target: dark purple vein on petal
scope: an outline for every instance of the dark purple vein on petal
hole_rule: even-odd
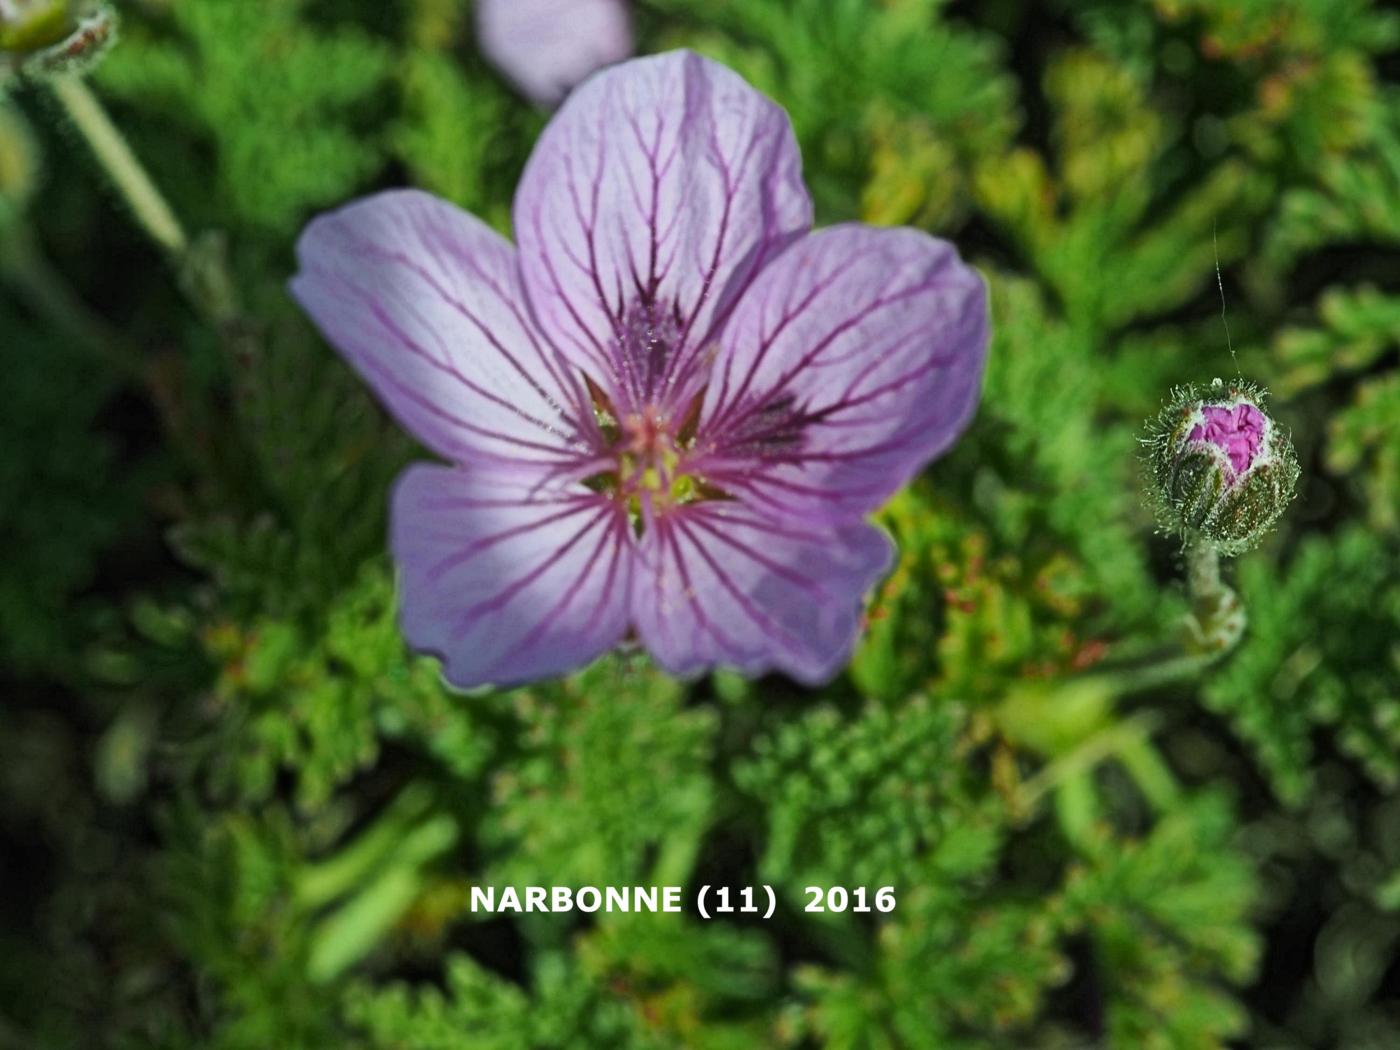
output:
[[[520,536],[592,509],[589,505],[579,505],[548,516],[508,528],[475,540],[429,566],[425,574],[428,579],[435,582],[447,571],[462,566],[487,550],[506,540]]]
[[[465,432],[524,449],[546,453],[558,459],[522,459],[518,461],[544,465],[556,461],[562,466],[570,466],[582,459],[581,455],[564,448],[530,441],[497,431],[493,431],[470,422],[443,408],[420,393],[416,387],[408,386],[372,355],[355,354],[358,364],[385,386],[422,409],[428,414]],[[466,459],[485,451],[452,438],[449,443]],[[496,454],[510,462],[510,457]]]
[[[720,646],[721,650],[733,655],[736,659],[741,657],[743,650],[734,644],[732,640],[710,621],[698,599],[680,544],[675,535],[671,520],[667,519],[661,522],[660,532],[663,544],[668,542],[674,553],[676,567],[680,576],[683,587],[682,593],[701,628]]]
[[[560,599],[545,612],[533,628],[490,665],[485,676],[490,677],[520,654],[538,642],[567,610],[589,579],[591,569],[577,575]],[[626,544],[625,526],[621,526],[614,516],[587,559],[591,566],[611,540],[611,554],[602,593],[594,604],[592,615],[595,620],[605,609],[612,592],[618,566]]]
[[[740,386],[730,396],[729,385],[732,358],[726,364],[726,373],[723,379],[716,413],[706,427],[707,432],[712,432],[726,425],[732,425],[728,416],[740,406],[769,351],[786,329],[809,310],[842,276],[842,268],[839,267],[830,274],[818,280],[797,304],[785,304],[782,314],[774,328],[760,336],[760,343],[753,356]],[[870,252],[863,252],[846,261],[846,266],[853,265]],[[769,384],[772,389],[779,389],[780,383]],[[767,300],[762,305],[766,308]]]
[[[716,527],[714,523],[700,515],[689,515],[686,520],[744,556],[767,569],[775,575],[786,580],[799,588],[824,600],[831,600],[831,595],[818,581],[804,575],[789,566],[782,565],[753,548]]]
[[[732,580],[709,552],[705,544],[690,531],[684,518],[676,518],[676,524],[691,541],[694,549],[709,567],[721,585],[731,596],[739,607],[759,629],[783,638],[790,649],[801,650],[801,642],[786,628],[774,621],[734,584]]]
[[[545,432],[568,441],[571,436],[552,426],[547,422],[526,412],[513,402],[483,387],[463,374],[455,365],[440,361],[414,340],[370,294],[361,290],[356,290],[356,294],[382,328],[410,354],[422,360],[430,367],[448,376],[481,398],[499,406],[523,421]]]
[[[611,512],[611,508],[605,508],[582,526],[561,546],[551,551],[543,561],[528,573],[491,597],[478,602],[464,610],[456,616],[450,635],[453,640],[460,640],[484,614],[499,610],[511,602],[518,594],[557,564],[601,521]]]
[[[383,249],[371,242],[352,237],[352,242],[359,246],[361,252],[372,258],[378,258],[403,267],[426,283],[445,304],[479,331],[503,359],[548,403],[561,413],[561,417],[578,429],[577,421],[569,417],[547,392],[500,340],[493,330],[436,279],[432,273],[402,253]],[[536,350],[540,351],[531,326],[520,314],[511,297],[507,295],[478,268],[473,265],[473,271],[492,291],[499,302],[510,310]]]

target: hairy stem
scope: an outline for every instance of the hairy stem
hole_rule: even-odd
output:
[[[1189,653],[1214,660],[1230,651],[1242,638],[1247,622],[1246,613],[1235,591],[1224,582],[1221,576],[1219,552],[1212,546],[1198,543],[1187,548],[1187,584],[1191,607],[1187,624]]]
[[[188,237],[169,205],[111,120],[99,101],[79,76],[71,75],[52,78],[48,84],[75,127],[82,135],[143,229],[165,251],[177,260],[183,257],[189,246]]]
[[[1193,598],[1217,593],[1222,586],[1219,556],[1217,549],[1207,544],[1197,543],[1186,550],[1188,587]]]
[[[213,233],[191,238],[146,170],[86,83],[76,75],[53,78],[49,83],[53,93],[127,205],[140,227],[169,258],[185,296],[204,317],[234,342],[246,346],[248,339],[235,285],[226,261],[224,240]]]

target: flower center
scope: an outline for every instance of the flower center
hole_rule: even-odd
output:
[[[681,472],[682,451],[666,422],[655,409],[649,408],[642,412],[632,414],[622,422],[620,443],[618,447],[618,493],[630,500],[648,496],[658,508],[674,502],[685,502],[693,493],[693,485],[688,477]]]
[[[591,477],[585,482],[590,488],[610,495],[625,508],[637,534],[644,532],[646,516],[659,514],[678,506],[704,499],[725,499],[727,495],[684,469],[694,427],[693,418],[699,407],[698,397],[684,420],[678,420],[664,409],[653,405],[617,418],[610,403],[597,387],[592,387],[595,411],[601,431],[615,458],[615,468]]]

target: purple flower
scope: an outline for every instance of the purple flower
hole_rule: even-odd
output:
[[[629,58],[633,50],[632,29],[624,0],[476,0],[477,38],[484,55],[532,100],[546,106],[557,105],[571,89],[601,67]]]
[[[1265,435],[1266,419],[1259,409],[1247,401],[1241,401],[1233,407],[1209,405],[1202,408],[1202,421],[1194,426],[1188,437],[1189,442],[1209,442],[1225,452],[1236,477],[1246,472],[1259,452]]]
[[[421,192],[389,191],[315,220],[301,237],[294,295],[404,426],[454,466],[418,465],[405,472],[393,495],[391,545],[400,570],[402,625],[410,644],[443,657],[447,679],[459,685],[515,683],[572,670],[633,635],[670,672],[685,676],[722,663],[752,674],[776,667],[807,684],[828,680],[846,661],[858,631],[863,595],[890,565],[891,543],[863,518],[955,440],[974,412],[988,337],[984,285],[949,244],[913,230],[844,225],[810,233],[812,211],[787,115],[727,69],[685,51],[632,61],[593,78],[572,96],[543,133],[518,190],[514,213],[518,250],[471,216]]]

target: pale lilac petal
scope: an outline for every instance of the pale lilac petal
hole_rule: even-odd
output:
[[[655,405],[682,411],[687,397],[703,383],[715,331],[757,271],[811,225],[811,203],[801,179],[801,160],[786,113],[727,69],[687,51],[635,60],[597,75],[574,92],[544,132],[525,171],[514,206],[524,283],[542,328],[560,350],[587,371],[624,411]]]
[[[814,685],[829,681],[846,662],[859,632],[863,597],[891,564],[892,546],[884,533],[862,522],[827,528],[771,520],[736,502],[699,503],[654,521],[643,535],[632,597],[634,625],[641,640],[660,665],[675,675],[691,675],[721,664],[751,675],[779,669],[800,682]]]
[[[633,49],[632,28],[624,0],[476,0],[477,38],[483,52],[528,98],[543,105],[556,105],[576,85],[602,67],[631,56]]]
[[[703,408],[692,469],[723,489],[782,513],[860,515],[875,508],[960,435],[975,411],[985,357],[988,326],[984,283],[948,243],[911,229],[878,229],[853,225],[830,228],[806,238],[766,268],[738,306],[725,329]]]
[[[519,281],[515,248],[474,217],[437,198],[415,191],[391,191],[367,198],[312,221],[296,245],[300,269],[290,286],[293,294],[329,340],[361,374],[400,423],[436,453],[458,462],[489,460],[527,463],[541,469],[576,465],[590,457],[596,424],[580,381],[549,346],[530,319]]]
[[[619,642],[627,629],[633,558],[625,516],[610,502],[578,484],[535,485],[503,473],[419,465],[410,468],[397,484],[392,503],[391,545],[400,575],[401,627],[410,646],[441,656],[446,679],[459,686],[514,684],[561,673],[584,665]]]

